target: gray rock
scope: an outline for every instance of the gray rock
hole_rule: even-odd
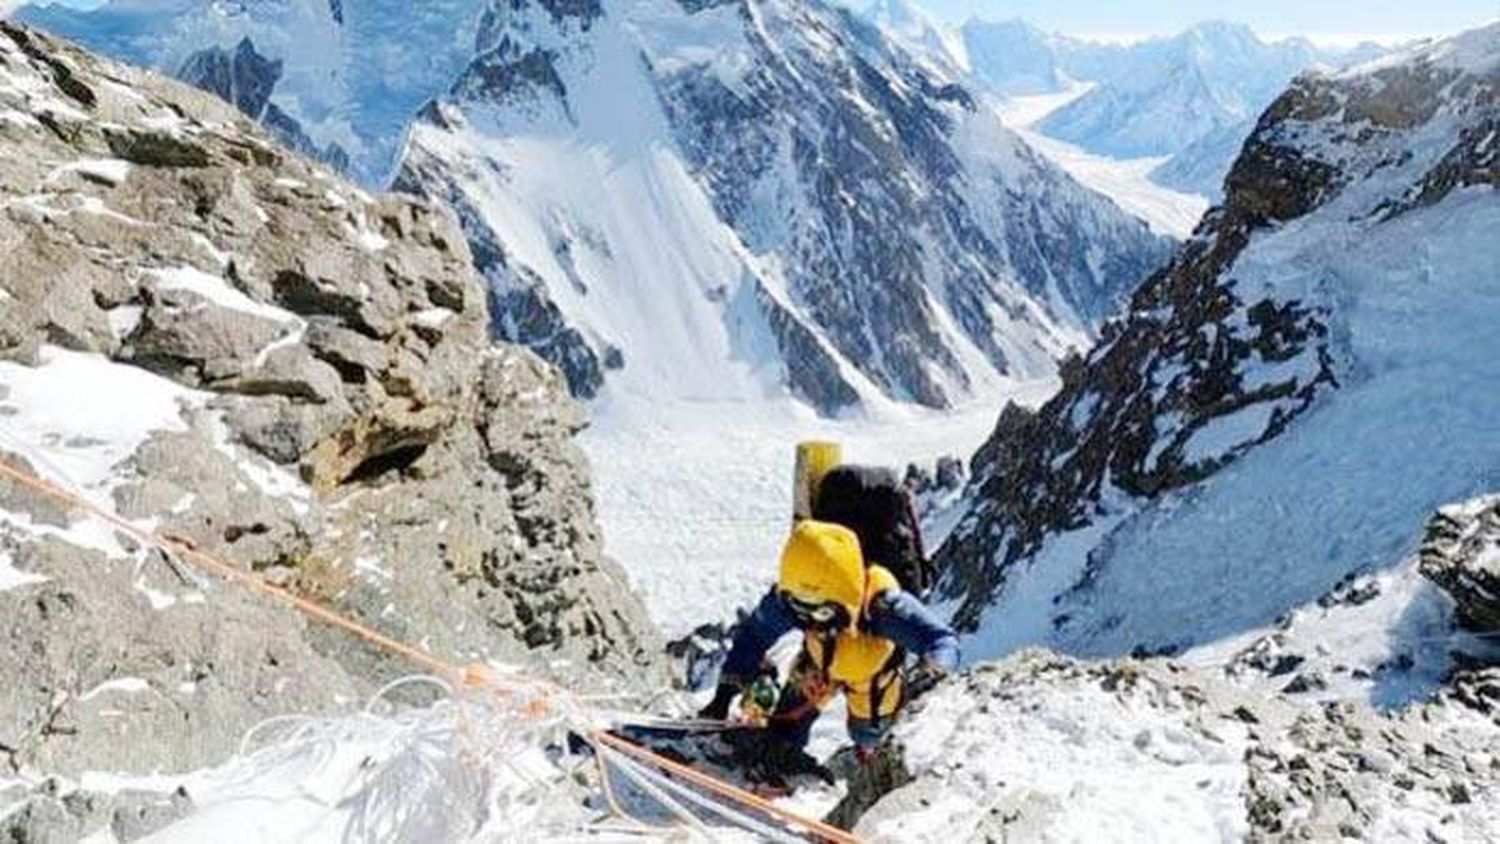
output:
[[[260,351],[294,331],[290,325],[216,305],[196,292],[170,289],[148,292],[140,324],[132,334],[126,356],[132,363],[194,386],[239,376],[252,366]]]
[[[1441,510],[1429,523],[1420,554],[1420,572],[1454,598],[1457,619],[1466,627],[1477,632],[1500,632],[1500,497],[1489,497]]]
[[[244,395],[283,395],[289,398],[318,404],[339,403],[344,401],[344,392],[339,372],[332,366],[317,358],[309,347],[298,344],[276,348],[258,359],[246,370],[232,379],[233,385],[215,385]]]
[[[132,790],[104,793],[79,790],[65,791],[57,780],[46,780],[20,796],[0,820],[0,840],[22,844],[60,844],[77,841],[90,836],[105,835],[118,842],[133,842],[159,831],[192,811],[193,802],[184,789],[166,793]]]

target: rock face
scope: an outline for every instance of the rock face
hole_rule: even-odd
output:
[[[10,804],[10,809],[0,821],[0,832],[10,841],[56,844],[81,840],[90,835],[106,835],[113,841],[132,842],[154,834],[191,812],[193,805],[190,797],[182,790],[167,794],[126,790],[109,793],[78,791],[63,792],[60,782],[50,780],[26,794],[17,794],[21,789],[0,789],[0,801]]]
[[[1421,550],[1420,572],[1451,596],[1456,603],[1456,615],[1463,625],[1477,632],[1490,633],[1500,632],[1500,497],[1488,497],[1440,511],[1429,524],[1426,537]]]
[[[1500,27],[1487,27],[1363,70],[1301,77],[1263,116],[1227,179],[1227,202],[1207,215],[1193,238],[1134,294],[1128,315],[1104,328],[1102,342],[1085,357],[1063,366],[1061,391],[1036,413],[1009,406],[972,462],[971,511],[938,556],[946,568],[945,593],[963,603],[958,619],[972,628],[990,611],[999,631],[1013,600],[1053,600],[1042,625],[1001,635],[1121,652],[1175,646],[1268,623],[1286,609],[1310,602],[1351,571],[1395,560],[1407,530],[1441,504],[1470,495],[1497,455],[1471,421],[1495,413],[1494,392],[1476,387],[1494,371],[1495,335],[1485,324],[1497,302],[1493,244],[1481,233],[1500,216],[1489,147],[1475,146],[1496,120]],[[1462,401],[1417,400],[1416,385],[1448,383]],[[1418,445],[1433,431],[1447,431],[1435,461]],[[1034,582],[1047,598],[1024,592]],[[1147,610],[1174,621],[1149,621]]]
[[[495,2],[481,21],[475,58],[446,95],[424,109],[403,157],[397,187],[443,198],[458,208],[478,259],[496,294],[498,332],[537,350],[567,372],[576,393],[592,395],[607,378],[698,397],[759,382],[776,381],[827,413],[874,393],[940,407],[998,376],[1045,374],[1068,348],[1085,343],[1098,319],[1114,311],[1123,288],[1157,265],[1167,243],[1039,158],[963,88],[895,47],[866,22],[820,3],[742,2],[702,8],[633,0],[609,6]],[[664,385],[663,372],[685,358],[704,362],[703,384]],[[670,321],[639,313],[643,301],[675,316]],[[616,105],[627,100],[640,108],[622,115]]]
[[[1446,698],[1389,716],[1352,702],[1308,705],[1235,687],[1198,669],[1159,660],[1083,663],[1042,651],[1027,651],[994,665],[979,667],[933,691],[895,731],[903,762],[893,781],[908,782],[877,801],[854,829],[867,841],[1048,840],[1096,833],[1106,823],[1114,840],[1330,840],[1335,838],[1481,840],[1494,828],[1500,785],[1500,730],[1480,712]]]
[[[557,373],[525,349],[490,344],[484,291],[452,216],[411,198],[371,197],[277,146],[228,105],[184,86],[101,60],[24,27],[0,24],[0,313],[0,459],[69,485],[124,517],[152,526],[398,637],[455,659],[556,665],[564,680],[651,685],[655,634],[620,574],[601,561],[585,462],[571,438],[584,421]],[[46,772],[183,770],[220,760],[249,726],[268,715],[352,706],[377,682],[411,668],[136,543],[23,488],[0,482],[0,766]]]

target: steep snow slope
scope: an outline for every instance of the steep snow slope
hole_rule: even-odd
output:
[[[263,55],[284,65],[269,102],[303,129],[317,148],[339,147],[351,158],[353,174],[369,186],[384,184],[410,117],[426,100],[443,90],[470,60],[478,15],[486,0],[425,0],[419,3],[366,0],[248,0],[241,2],[209,2],[205,0],[110,0],[96,9],[80,10],[60,4],[24,7],[17,18],[76,40],[100,52],[175,74],[198,52],[213,48],[232,51],[247,37]]]
[[[1031,642],[1048,642],[1087,654],[1176,649],[1259,627],[1324,593],[1347,574],[1387,567],[1409,550],[1410,528],[1438,505],[1495,485],[1500,446],[1491,434],[1500,394],[1486,386],[1500,376],[1495,317],[1500,307],[1494,236],[1500,216],[1495,167],[1500,36],[1499,24],[1344,73],[1302,77],[1265,114],[1228,180],[1228,197],[1171,264],[1137,292],[1131,312],[1080,365],[1063,372],[1064,389],[1037,414],[1008,410],[976,462],[973,509],[942,553],[960,620],[977,630],[967,653],[979,659]]]
[[[859,20],[816,3],[746,2],[687,10],[664,0],[639,0],[608,7],[586,4],[555,13],[535,4],[498,4],[485,15],[477,57],[449,94],[425,109],[405,154],[400,186],[444,197],[460,208],[482,266],[498,293],[501,335],[528,343],[565,368],[576,391],[590,396],[608,379],[626,389],[694,399],[792,392],[828,413],[878,394],[932,406],[948,405],[999,374],[1018,379],[1047,375],[1055,358],[1091,335],[1093,321],[1112,310],[1120,286],[1153,261],[1162,244],[1126,216],[1037,157],[962,89],[924,70]]]
[[[847,460],[888,465],[900,471],[910,462],[929,469],[941,457],[968,454],[990,433],[997,408],[1009,399],[1034,407],[1057,387],[1054,379],[1018,385],[1008,392],[944,411],[883,405],[846,419],[819,418],[807,408],[791,402],[701,402],[667,405],[642,397],[609,394],[595,404],[595,422],[580,436],[595,474],[600,519],[605,531],[606,553],[620,561],[668,638],[682,636],[701,624],[733,621],[738,611],[750,608],[769,587],[789,523],[794,443],[807,439],[830,439],[842,443]],[[938,542],[935,524],[929,528],[929,548]]]
[[[1227,124],[1195,139],[1150,171],[1150,178],[1158,184],[1205,197],[1214,202],[1222,200],[1223,180],[1255,126],[1255,118],[1251,117],[1241,121]]]

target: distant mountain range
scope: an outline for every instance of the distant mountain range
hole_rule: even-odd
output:
[[[978,86],[1005,97],[1061,93],[1088,83],[1088,91],[1050,114],[1035,127],[1044,134],[1113,158],[1167,157],[1152,177],[1160,184],[1211,197],[1219,196],[1222,180],[1259,114],[1299,71],[1319,66],[1344,66],[1380,55],[1385,49],[1373,43],[1346,49],[1322,48],[1305,39],[1262,40],[1246,25],[1207,21],[1172,37],[1154,38],[1130,44],[1112,44],[1046,33],[1021,20],[991,21],[972,19],[959,27],[944,27],[906,0],[879,0],[865,14],[888,34],[933,64],[960,67]]]

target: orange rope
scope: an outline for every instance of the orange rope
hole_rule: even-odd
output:
[[[812,833],[823,840],[847,844],[860,844],[860,839],[848,832],[823,822],[810,819],[781,808],[766,799],[658,754],[625,739],[601,730],[595,730],[590,735],[590,740],[651,764],[664,770],[674,773],[695,784]]]
[[[480,664],[461,666],[394,638],[280,586],[268,583],[251,573],[193,546],[188,540],[141,527],[101,507],[66,488],[0,461],[0,475],[57,501],[82,510],[155,548],[174,554],[204,569],[283,603],[309,617],[341,629],[373,645],[429,669],[453,677],[468,687],[485,686],[512,691],[522,686],[502,682]],[[721,796],[770,815],[825,840],[845,844],[859,844],[860,839],[843,830],[778,807],[759,796],[670,759],[620,737],[596,729],[587,733],[591,740],[678,775]],[[549,709],[546,701],[534,700],[527,704],[527,714],[539,717]]]

